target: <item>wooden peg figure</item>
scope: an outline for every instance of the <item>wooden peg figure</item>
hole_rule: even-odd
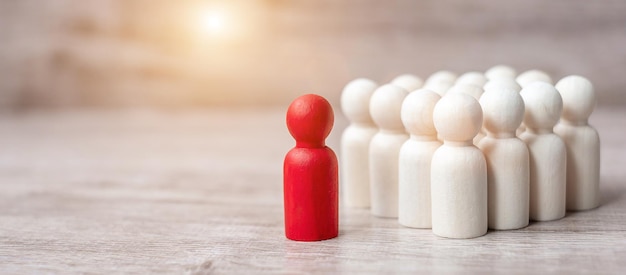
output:
[[[407,91],[400,87],[392,84],[387,84],[377,88],[370,100],[370,113],[375,123],[379,128],[379,132],[373,137],[369,148],[371,195],[371,210],[372,214],[379,217],[394,218],[398,218],[398,195],[399,151],[404,142],[408,139],[408,135],[401,121],[401,108],[404,98],[408,95]]]
[[[422,79],[414,75],[410,74],[403,74],[393,79],[390,83],[398,86],[405,89],[408,92],[412,92],[422,87],[424,82]]]
[[[512,89],[519,93],[521,90],[521,86],[512,78],[495,78],[497,79],[489,80],[483,87],[484,92],[486,92],[491,89],[498,89],[503,88]]]
[[[466,83],[458,83],[454,85],[447,91],[446,95],[447,94],[458,93],[462,93],[467,94],[473,97],[477,100],[479,100],[481,96],[484,91],[483,90],[482,85],[479,86],[474,84]]]
[[[410,134],[410,139],[406,141],[400,149],[399,164],[399,223],[404,226],[416,228],[431,228],[431,189],[430,174],[432,157],[436,149],[440,147],[441,143],[437,138],[437,133],[434,127],[432,118],[434,106],[441,97],[435,92],[425,89],[419,89],[406,97],[402,105],[401,116],[403,123]]]
[[[516,79],[516,80],[521,87],[524,88],[532,83],[537,81],[544,82],[549,84],[553,84],[552,78],[546,72],[539,70],[528,70],[519,75]]]
[[[432,228],[435,235],[452,238],[472,238],[484,235],[487,231],[488,223],[487,171],[485,158],[480,150],[473,145],[472,140],[481,129],[482,121],[482,111],[480,105],[472,96],[462,93],[452,93],[441,98],[434,108],[433,119],[435,128],[444,140],[444,144],[434,152],[431,166]]]
[[[565,216],[566,210],[566,149],[563,140],[552,131],[558,121],[562,110],[562,99],[557,90],[550,84],[538,81],[523,88],[520,94],[524,100],[525,106],[524,122],[527,128],[520,138],[527,144],[530,158],[530,200],[529,215],[531,220],[542,221],[556,220]]]
[[[588,124],[588,119],[593,111],[596,101],[592,83],[584,77],[578,76],[569,76],[560,80],[556,86],[563,100],[563,110],[560,121],[554,129],[555,133],[561,137],[565,143],[567,151],[566,202],[567,210],[587,210],[599,206],[600,202],[599,182],[600,176],[600,139],[596,130]]]
[[[514,78],[495,78],[497,79],[490,80],[485,84],[483,88],[485,92],[485,93],[490,90],[495,89],[497,90],[502,89],[512,89],[519,93],[521,90],[521,86],[516,82]],[[526,128],[522,122],[516,131],[516,135],[518,136],[525,131]]]
[[[467,94],[473,97],[478,101],[481,97],[484,92],[482,86],[478,86],[474,84],[468,84],[458,83],[453,86],[447,91],[446,95],[456,93],[462,93]],[[474,138],[473,141],[474,145],[477,145],[480,140],[485,137],[485,132],[482,128]]]
[[[348,83],[344,89],[341,96],[341,107],[344,114],[350,122],[350,125],[344,130],[341,141],[342,197],[344,204],[349,207],[370,207],[370,189],[369,166],[369,145],[373,136],[379,131],[372,119],[369,110],[369,102],[372,95],[377,87],[376,83],[369,79],[359,78]]]
[[[428,77],[424,84],[423,88],[431,90],[437,93],[441,96],[445,95],[449,88],[453,86],[458,76],[453,72],[445,70],[441,70],[434,73]]]
[[[478,146],[485,156],[487,163],[488,187],[488,218],[489,228],[500,230],[518,229],[527,226],[529,221],[529,154],[526,144],[518,138],[515,133],[524,116],[524,101],[516,90],[503,87],[494,87],[483,94],[480,101],[483,112],[483,126],[487,133],[486,137],[479,142]]]
[[[509,66],[505,65],[497,65],[492,67],[485,72],[485,76],[488,80],[503,79],[508,79],[515,80],[516,74],[517,74],[515,69]]]
[[[467,72],[462,75],[456,80],[456,84],[470,84],[482,87],[486,84],[487,80],[487,79],[483,73],[474,71],[470,71],[472,72]]]
[[[334,121],[334,116],[332,108],[328,101],[319,95],[308,94],[296,98],[288,108],[286,120],[289,131],[296,141],[296,146],[287,153],[284,162],[284,198],[285,230],[287,238],[296,241],[317,241],[333,238],[338,235],[338,165],[336,156],[332,149],[325,145],[325,139],[330,134]]]

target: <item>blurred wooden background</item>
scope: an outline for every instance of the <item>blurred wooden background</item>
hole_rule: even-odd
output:
[[[216,106],[285,105],[298,95],[307,92],[320,93],[337,104],[341,89],[350,79],[365,76],[382,83],[401,73],[409,72],[425,77],[438,69],[449,69],[460,73],[470,70],[484,70],[495,64],[509,64],[521,71],[533,68],[544,69],[557,79],[568,74],[583,74],[595,82],[600,105],[626,104],[626,96],[621,95],[626,79],[626,0],[597,1],[575,0],[539,1],[463,1],[459,0],[427,1],[324,0],[320,1],[254,0],[245,1],[59,0],[0,0],[0,109],[7,110],[77,107],[141,107],[178,108]],[[203,28],[203,20],[213,12],[220,18],[220,30],[211,33]]]

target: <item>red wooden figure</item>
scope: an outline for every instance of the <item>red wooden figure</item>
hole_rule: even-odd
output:
[[[286,121],[290,134],[296,139],[296,146],[287,153],[284,163],[284,204],[286,237],[291,240],[302,241],[317,241],[333,238],[338,235],[338,164],[336,156],[332,149],[325,145],[325,139],[330,134],[334,121],[334,116],[332,108],[328,101],[319,95],[308,94],[299,97],[292,102],[288,109]]]

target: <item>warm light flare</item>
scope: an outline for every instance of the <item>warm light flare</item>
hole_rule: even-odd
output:
[[[224,12],[214,11],[210,11],[202,15],[201,20],[202,27],[205,32],[211,35],[216,35],[224,32],[227,26],[227,21]]]
[[[248,6],[243,6],[225,2],[219,5],[196,6],[189,10],[191,20],[188,21],[199,46],[205,50],[205,46],[220,47],[225,47],[240,43],[251,38],[256,32],[251,32],[251,28],[256,26],[251,24],[255,18],[254,13],[251,13],[252,8]]]

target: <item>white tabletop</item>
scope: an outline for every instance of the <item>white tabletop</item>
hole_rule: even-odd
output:
[[[602,206],[595,210],[571,213],[559,221],[531,223],[526,229],[511,231],[490,231],[483,237],[467,240],[452,240],[434,236],[430,230],[409,229],[398,225],[397,220],[372,217],[367,210],[340,208],[340,237],[328,241],[305,243],[289,241],[284,237],[282,201],[282,163],[284,155],[294,144],[284,125],[284,108],[258,110],[217,110],[189,112],[99,111],[33,112],[0,116],[0,274],[51,273],[182,273],[203,274],[212,272],[237,274],[318,272],[327,273],[457,272],[486,273],[624,273],[626,254],[626,138],[623,128],[626,123],[626,109],[598,109],[590,120],[599,130],[602,143],[601,185]],[[347,122],[337,111],[336,128],[327,143],[337,152],[341,133]]]

